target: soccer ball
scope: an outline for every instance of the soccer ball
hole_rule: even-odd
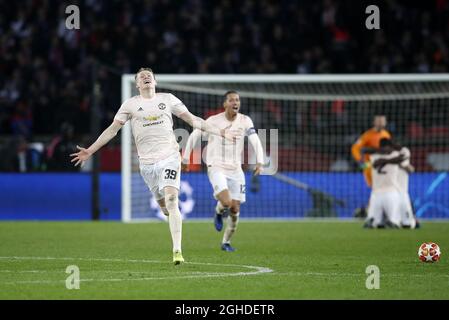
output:
[[[435,262],[439,260],[441,255],[441,252],[439,246],[435,243],[431,242],[427,242],[420,245],[418,252],[419,259],[423,262]]]

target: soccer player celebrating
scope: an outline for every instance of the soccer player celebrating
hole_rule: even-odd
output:
[[[388,159],[379,159],[374,162],[373,165],[375,169],[380,169],[387,164],[395,164],[399,166],[399,169],[397,175],[397,181],[399,189],[400,195],[400,203],[399,208],[401,215],[401,224],[403,228],[408,228],[413,229],[419,226],[415,217],[409,194],[409,174],[414,172],[414,168],[410,162],[411,152],[407,147],[397,144],[393,143],[394,149],[400,153],[397,157]]]
[[[149,68],[140,68],[135,76],[136,86],[140,94],[132,97],[123,103],[114,118],[112,123],[89,148],[84,148],[77,146],[78,152],[71,154],[72,158],[71,162],[75,162],[75,166],[82,164],[87,160],[97,151],[114,137],[126,122],[130,120],[139,159],[141,175],[158,202],[164,214],[168,216],[169,224],[173,245],[173,261],[175,265],[184,262],[181,249],[182,220],[178,205],[178,197],[180,185],[180,159],[179,146],[173,132],[173,125],[172,114],[189,123],[192,127],[231,141],[235,139],[236,135],[228,131],[212,126],[202,119],[191,114],[183,103],[171,93],[156,93],[155,89],[157,84],[153,71]]]
[[[225,93],[223,101],[224,112],[218,114],[210,117],[206,121],[209,125],[223,130],[227,129],[233,131],[240,132],[243,134],[239,138],[233,141],[226,141],[221,137],[208,135],[208,139],[206,159],[208,170],[208,176],[214,192],[214,197],[218,200],[215,210],[215,216],[214,223],[217,231],[221,231],[223,227],[223,218],[227,216],[227,224],[222,241],[221,249],[225,251],[232,252],[236,250],[231,246],[231,238],[236,230],[239,218],[240,208],[240,204],[245,202],[245,178],[241,165],[241,161],[244,144],[244,135],[248,136],[248,140],[255,152],[256,156],[256,165],[254,171],[254,175],[258,175],[262,172],[264,160],[262,144],[257,134],[252,121],[248,116],[239,113],[241,103],[240,98],[238,93],[234,91],[229,91]],[[196,143],[201,137],[202,133],[198,130],[194,130],[188,139],[183,157],[183,167],[186,168],[190,158],[190,154]]]
[[[417,227],[417,223],[416,219],[412,205],[409,193],[409,174],[414,172],[414,168],[410,162],[411,154],[410,150],[406,146],[395,145],[396,151],[397,149],[404,160],[399,163],[398,180],[398,185],[400,189],[401,201],[400,208],[402,220],[401,223],[403,228],[409,228],[413,229]]]
[[[370,198],[370,204],[368,210],[367,227],[384,227],[384,221],[383,212],[386,216],[388,225],[396,228],[400,227],[402,218],[400,210],[401,200],[400,189],[398,183],[398,179],[399,165],[385,162],[379,165],[380,161],[393,159],[401,156],[400,161],[404,160],[398,151],[396,151],[392,142],[390,139],[384,138],[380,140],[380,147],[378,151],[372,154],[370,158],[372,163],[372,190]]]

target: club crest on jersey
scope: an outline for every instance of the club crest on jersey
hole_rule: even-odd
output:
[[[158,106],[158,107],[160,110],[164,110],[166,107],[167,106],[163,103],[160,103]]]

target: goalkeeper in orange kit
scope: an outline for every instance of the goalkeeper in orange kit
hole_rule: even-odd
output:
[[[376,115],[373,122],[374,126],[370,129],[364,132],[354,144],[353,144],[351,149],[352,155],[356,162],[358,162],[361,169],[363,169],[363,173],[368,187],[371,187],[372,183],[371,170],[369,163],[369,154],[379,148],[381,139],[386,138],[391,139],[391,135],[385,128],[387,124],[387,120],[385,115]]]
[[[369,154],[372,153],[380,147],[380,140],[384,138],[392,139],[390,133],[385,129],[387,124],[387,120],[385,115],[375,115],[372,128],[364,132],[352,146],[351,151],[353,157],[363,171],[365,181],[369,188],[371,188],[372,184],[371,166],[369,162],[370,158]],[[366,209],[362,208],[361,217],[366,216]]]

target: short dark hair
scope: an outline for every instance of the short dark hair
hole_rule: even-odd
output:
[[[227,99],[229,94],[238,94],[238,92],[234,90],[230,90],[226,92],[223,96],[223,98],[222,102],[224,103]]]
[[[393,146],[393,141],[391,139],[387,138],[382,138],[380,141],[380,147],[382,148],[388,146]]]
[[[136,72],[135,76],[135,80],[137,80],[137,76],[140,72],[144,71],[148,71],[152,73],[154,78],[155,78],[154,75],[154,73],[152,69],[148,67],[142,67]]]

